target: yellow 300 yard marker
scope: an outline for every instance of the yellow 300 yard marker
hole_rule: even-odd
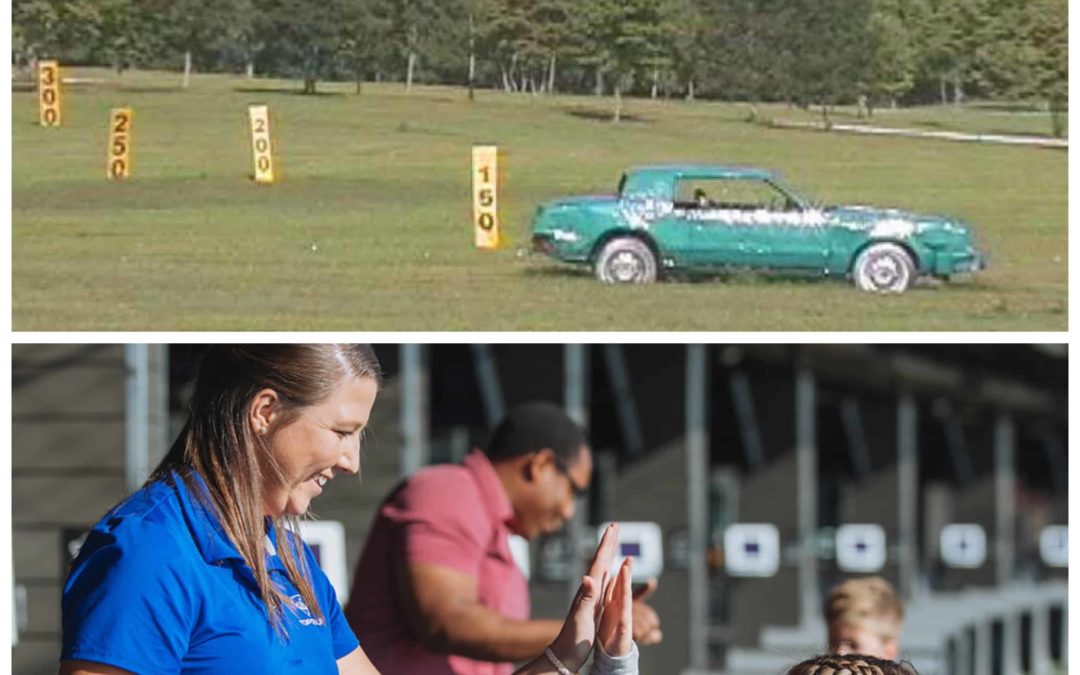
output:
[[[268,108],[265,104],[255,106],[249,106],[249,112],[254,159],[254,178],[256,183],[270,184],[275,181],[271,148],[270,126]]]
[[[500,242],[498,215],[498,150],[496,146],[473,146],[473,192],[474,202],[473,206],[475,237],[476,248],[487,250],[498,249]]]
[[[57,60],[44,60],[39,62],[39,118],[41,126],[50,127],[60,127],[62,122],[60,99],[60,70]]]
[[[107,155],[107,177],[111,180],[117,180],[129,178],[131,170],[130,156],[132,137],[133,111],[129,108],[117,108],[111,110],[110,119],[109,145]]]

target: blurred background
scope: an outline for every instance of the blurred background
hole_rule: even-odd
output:
[[[343,555],[328,554],[323,566],[343,565],[347,584],[378,503],[402,477],[429,463],[456,462],[485,438],[507,407],[537,398],[560,402],[588,429],[597,463],[591,490],[563,532],[532,543],[522,564],[530,578],[534,616],[562,617],[596,538],[595,526],[609,520],[656,523],[660,537],[639,543],[661,553],[660,586],[652,601],[663,622],[665,641],[642,652],[642,673],[771,673],[826,649],[821,603],[830,586],[849,576],[879,573],[895,585],[908,605],[902,652],[923,674],[975,675],[1066,672],[1067,657],[1068,355],[1066,345],[550,345],[376,345],[387,377],[371,418],[361,481],[335,481],[313,508],[319,519],[343,524]],[[56,673],[59,650],[61,587],[79,539],[109,508],[140,485],[179,431],[201,349],[198,345],[67,345],[12,345],[12,458],[14,589],[13,670],[19,674]]]

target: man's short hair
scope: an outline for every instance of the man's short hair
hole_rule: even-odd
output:
[[[889,582],[878,576],[849,579],[831,589],[826,600],[824,609],[826,624],[831,625],[840,622],[850,625],[861,625],[873,623],[881,626],[880,630],[887,632],[882,636],[888,639],[898,639],[904,615],[904,608],[902,602]]]
[[[485,453],[493,461],[511,458],[550,448],[561,462],[569,464],[578,458],[581,448],[587,443],[584,431],[567,414],[562,408],[554,404],[543,402],[532,402],[517,406],[509,411],[493,432]]]

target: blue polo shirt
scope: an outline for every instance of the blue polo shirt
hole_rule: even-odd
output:
[[[312,576],[312,586],[325,618],[319,620],[305,605],[278,557],[272,527],[268,533],[268,572],[293,604],[283,612],[284,631],[275,632],[251,571],[212,514],[200,504],[175,472],[171,479],[154,482],[118,505],[93,528],[74,562],[64,588],[62,600],[63,645],[61,658],[97,662],[139,673],[196,675],[248,673],[337,675],[337,660],[351,653],[360,645],[345,620],[331,585],[307,546],[301,544]],[[205,490],[205,483],[196,477],[197,489]]]

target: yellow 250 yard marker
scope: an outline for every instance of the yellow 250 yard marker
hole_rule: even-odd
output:
[[[107,177],[111,180],[118,180],[128,178],[131,171],[130,150],[131,152],[133,113],[131,108],[117,108],[110,111],[110,122],[109,145],[107,155]]]
[[[60,99],[60,70],[57,60],[44,60],[39,62],[39,118],[41,126],[50,127],[60,127],[62,122]]]
[[[256,183],[269,184],[275,181],[271,148],[270,126],[268,109],[266,105],[249,106],[249,113],[254,159],[254,178]]]
[[[475,233],[475,244],[477,248],[487,250],[497,249],[501,243],[500,238],[498,218],[498,150],[496,146],[473,146],[473,218]]]

